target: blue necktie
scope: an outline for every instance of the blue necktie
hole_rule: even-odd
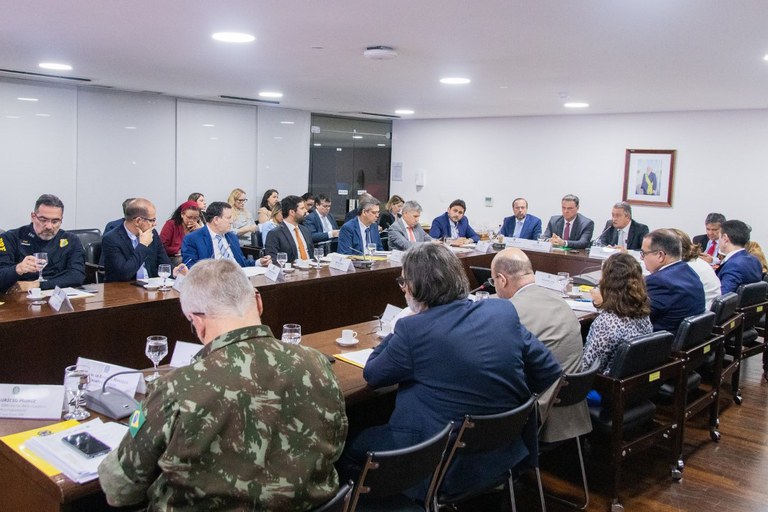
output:
[[[141,267],[137,270],[136,277],[138,279],[144,279],[148,278],[148,276],[147,272],[143,263],[142,263]],[[133,248],[136,249],[138,246],[139,242],[138,238],[134,238],[132,241]]]
[[[519,238],[522,230],[523,224],[524,223],[520,221],[516,221],[515,224],[515,228],[512,236],[515,238]]]

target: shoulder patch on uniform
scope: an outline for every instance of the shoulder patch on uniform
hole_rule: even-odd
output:
[[[129,430],[131,437],[135,437],[138,432],[144,423],[146,419],[143,409],[141,406],[131,415],[129,423]]]
[[[66,247],[68,244],[68,240],[63,238],[59,241],[60,248]]]
[[[0,237],[0,252],[6,252],[5,242],[4,241],[3,237]]]

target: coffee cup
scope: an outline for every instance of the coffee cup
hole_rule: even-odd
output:
[[[286,263],[284,266],[284,270],[291,270],[292,268],[292,264],[290,263]]]
[[[37,287],[36,288],[32,288],[28,290],[28,296],[31,298],[38,299],[42,297],[42,293],[41,288]]]
[[[357,338],[358,334],[356,331],[349,329],[345,329],[343,330],[342,331],[342,340],[345,342],[352,342]]]

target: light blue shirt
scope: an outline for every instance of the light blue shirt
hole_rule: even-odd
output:
[[[128,236],[132,243],[134,249],[136,249],[139,243],[139,238],[135,235],[125,227],[124,223],[123,226]],[[143,262],[141,266],[137,271],[136,275],[136,279],[148,279],[148,274]]]

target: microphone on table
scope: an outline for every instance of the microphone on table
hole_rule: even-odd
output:
[[[590,246],[594,244],[597,241],[607,232],[614,227],[612,223],[609,223],[608,227],[605,228],[603,232],[591,241],[590,242]]]
[[[485,280],[480,286],[470,291],[469,293],[472,294],[478,291],[482,291],[490,289],[495,289],[490,280],[490,279]]]
[[[104,381],[100,390],[94,391],[87,391],[85,394],[86,407],[98,413],[115,420],[121,419],[130,415],[139,405],[137,401],[123,392],[113,388],[107,389],[106,387],[108,382],[119,375],[134,374],[139,373],[143,374],[144,370],[132,370],[117,372],[108,376]],[[166,368],[159,368],[158,371],[169,371],[175,369],[171,367]]]

